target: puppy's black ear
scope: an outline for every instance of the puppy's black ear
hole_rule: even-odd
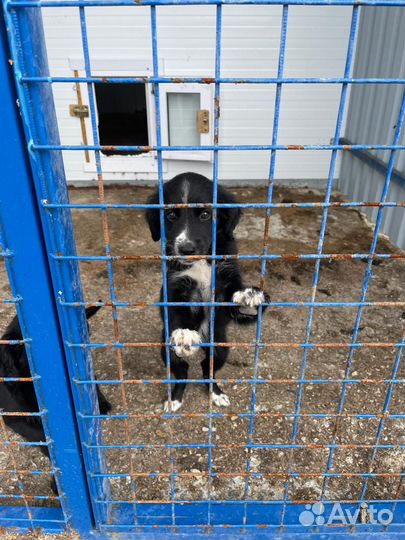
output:
[[[240,208],[220,208],[218,211],[218,223],[219,233],[229,240],[233,240],[233,232],[237,225],[240,219],[242,213]],[[218,185],[218,202],[226,204],[236,204],[237,202],[236,198],[229,192],[222,187]]]
[[[161,237],[160,224],[160,213],[158,209],[148,208],[146,212],[146,220],[149,226],[152,238],[155,242],[159,241]],[[147,204],[159,204],[159,196],[158,192],[156,192],[148,198]]]

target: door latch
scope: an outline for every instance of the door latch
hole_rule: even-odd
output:
[[[71,104],[69,107],[70,113],[71,116],[79,118],[87,118],[89,115],[89,107],[86,105]]]
[[[209,133],[209,111],[207,110],[199,110],[197,113],[197,129],[200,134],[204,134]]]

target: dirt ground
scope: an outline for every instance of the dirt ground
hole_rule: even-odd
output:
[[[106,452],[109,473],[129,473],[131,460],[134,473],[180,473],[171,486],[170,477],[135,477],[135,491],[137,499],[169,501],[173,487],[176,500],[201,500],[209,494],[215,499],[236,499],[281,500],[286,492],[294,500],[315,500],[324,494],[327,499],[350,500],[359,498],[364,480],[356,476],[333,477],[323,482],[330,451],[322,445],[333,443],[364,446],[339,448],[334,452],[331,473],[389,473],[368,479],[365,499],[401,498],[405,495],[404,483],[394,474],[405,470],[405,450],[398,448],[374,451],[368,446],[374,442],[380,419],[357,419],[351,414],[381,414],[389,385],[383,380],[390,378],[397,350],[393,348],[363,348],[354,352],[349,378],[374,381],[348,385],[341,418],[336,417],[342,382],[307,383],[302,386],[301,413],[328,413],[326,418],[300,417],[296,427],[295,444],[310,446],[291,450],[280,448],[246,450],[246,443],[284,445],[292,441],[294,417],[284,415],[296,411],[299,386],[293,379],[340,380],[344,377],[348,356],[348,348],[334,349],[323,347],[307,350],[305,371],[302,373],[303,349],[290,348],[263,348],[258,355],[258,378],[268,382],[256,385],[254,435],[249,441],[249,417],[240,415],[251,411],[252,384],[243,383],[222,384],[231,401],[229,410],[212,408],[225,416],[212,419],[212,471],[215,475],[210,486],[207,476],[209,456],[206,448],[153,448],[134,450],[111,449]],[[209,418],[196,415],[169,419],[160,417],[168,389],[163,384],[125,385],[127,409],[123,405],[121,387],[104,385],[103,390],[113,405],[112,415],[124,412],[149,415],[143,419],[133,418],[128,421],[129,440],[123,419],[103,420],[104,443],[163,445],[167,443],[207,445]],[[275,210],[271,218],[269,252],[287,254],[316,253],[322,214],[322,209],[290,209]],[[297,302],[310,300],[315,261],[282,260],[268,262],[265,287],[273,302]],[[362,260],[329,260],[322,260],[316,298],[320,302],[359,302],[366,265]],[[161,278],[160,262],[127,260],[113,262],[115,294],[118,301],[151,302],[158,300]],[[330,209],[323,253],[368,253],[372,238],[372,228],[356,209]],[[151,241],[142,210],[110,210],[108,214],[112,255],[159,254],[160,245]],[[264,315],[261,336],[262,343],[305,343],[308,307],[271,307]],[[349,343],[351,338],[358,307],[320,307],[314,309],[310,341],[314,343]],[[399,342],[404,328],[403,307],[365,307],[361,320],[358,342]],[[161,323],[157,308],[124,307],[117,310],[121,342],[160,342]],[[393,259],[375,263],[366,300],[373,301],[405,302],[405,261]],[[125,348],[122,353],[125,379],[163,379],[165,373],[158,348]],[[104,255],[101,211],[77,211],[73,213],[77,246],[79,255]],[[247,209],[236,231],[240,254],[259,254],[262,250],[264,210]],[[80,263],[85,301],[110,300],[107,267],[104,261]],[[254,347],[231,349],[229,360],[218,376],[224,379],[251,379],[254,374]],[[92,353],[98,380],[119,378],[116,350],[99,348]],[[112,310],[106,306],[91,321],[91,342],[114,342]],[[189,384],[180,413],[205,413],[209,411],[209,399],[203,384]],[[147,187],[106,188],[106,201],[119,203],[144,202],[150,191]],[[304,202],[322,201],[323,193],[305,188],[278,188],[273,196],[276,202]],[[14,453],[20,469],[50,469],[47,460],[34,448],[20,448]],[[404,419],[385,419],[380,444],[405,445]],[[28,475],[23,478],[26,494],[51,495],[49,477]],[[112,499],[132,500],[131,484],[128,478],[111,479]],[[233,190],[241,202],[265,202],[267,193],[261,188],[239,188]],[[256,327],[242,327],[230,326],[229,341],[251,343],[255,338]],[[389,413],[403,415],[405,407],[403,383],[394,385]],[[258,261],[241,261],[246,285],[258,285],[260,265]],[[71,189],[71,200],[76,203],[98,202],[98,191],[90,189]],[[3,495],[19,493],[17,476],[2,474],[0,491]],[[190,378],[201,378],[199,352],[190,362]],[[381,235],[376,252],[385,253],[399,252]],[[0,451],[0,470],[10,469],[9,455],[4,447]],[[2,304],[2,331],[12,316],[12,307]],[[8,289],[3,272],[2,297],[8,296]],[[405,369],[402,361],[396,379],[404,379]],[[282,474],[301,473],[287,483]],[[247,478],[247,470],[264,476]],[[335,192],[333,200],[344,200]],[[19,439],[9,431],[9,439]]]

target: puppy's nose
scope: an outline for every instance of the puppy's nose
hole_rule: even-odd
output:
[[[196,254],[195,253],[196,250],[194,244],[191,242],[185,242],[179,246],[179,251],[180,255],[184,255],[184,256]]]

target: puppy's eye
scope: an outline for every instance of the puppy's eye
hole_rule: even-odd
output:
[[[203,210],[199,216],[199,217],[201,221],[205,221],[211,218],[211,214],[212,213],[207,210]]]
[[[167,220],[172,222],[175,221],[177,219],[177,215],[175,211],[171,210],[166,213],[166,218],[169,219]]]

